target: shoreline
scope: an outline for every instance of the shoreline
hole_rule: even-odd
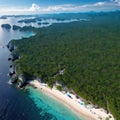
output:
[[[74,94],[69,94],[73,97],[71,99],[68,95],[67,97],[67,94],[60,91],[58,91],[54,86],[51,90],[47,85],[48,84],[41,83],[36,80],[33,81],[30,81],[29,84],[41,91],[54,98],[66,106],[70,109],[79,117],[81,117],[87,120],[104,120],[108,117],[109,119],[110,120],[114,120],[113,116],[110,114],[105,113],[105,112],[102,108],[96,109],[87,105],[82,105],[77,101],[81,99],[77,99]],[[110,119],[109,117],[110,115],[111,117]]]

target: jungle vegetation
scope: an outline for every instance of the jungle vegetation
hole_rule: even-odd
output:
[[[18,68],[18,72],[20,73],[24,72],[31,76],[35,77],[39,77],[51,86],[55,83],[56,80],[60,82],[63,86],[67,86],[70,89],[74,90],[76,94],[80,95],[87,100],[104,108],[110,111],[114,116],[118,120],[120,119],[120,11],[105,13],[90,13],[86,15],[91,19],[88,21],[81,21],[69,23],[61,24],[55,24],[49,27],[45,28],[39,28],[33,29],[36,33],[36,35],[27,39],[26,37],[21,40],[17,41],[13,40],[12,42],[16,45],[17,49],[15,50],[20,54],[20,58],[17,62]],[[54,77],[54,75],[59,72],[57,71],[65,69],[64,74],[59,74]]]

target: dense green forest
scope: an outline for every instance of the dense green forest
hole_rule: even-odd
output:
[[[16,45],[17,49],[16,50],[19,54],[21,58],[17,61],[18,69],[19,73],[23,72],[29,74],[30,76],[37,77],[41,78],[51,86],[57,79],[63,86],[67,86],[70,89],[72,89],[79,95],[95,104],[96,104],[106,109],[108,108],[112,113],[117,120],[120,120],[120,13],[118,10],[117,12],[105,13],[93,13],[86,15],[91,19],[88,21],[81,21],[63,24],[55,24],[49,27],[45,28],[33,29],[36,33],[36,35],[28,39],[23,38],[22,40],[17,41],[13,40],[12,42]],[[53,77],[58,71],[64,69],[65,69],[64,74]]]

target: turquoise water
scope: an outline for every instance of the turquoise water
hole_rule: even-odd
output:
[[[47,95],[43,92],[37,89],[33,88],[29,86],[26,87],[26,88],[29,92],[29,96],[33,101],[37,108],[40,109],[42,108],[42,111],[40,113],[41,116],[44,116],[46,112],[49,114],[50,114],[55,117],[52,118],[52,120],[86,120],[81,117],[79,117],[75,114],[68,108],[61,103],[56,100],[53,98]]]
[[[80,118],[69,109],[65,106],[56,100],[55,100],[42,92],[39,92],[38,90],[28,86],[25,90],[21,90],[16,88],[14,85],[10,85],[9,82],[9,78],[7,74],[9,73],[9,67],[11,63],[8,60],[10,53],[7,48],[6,46],[10,40],[14,39],[18,40],[22,38],[23,37],[29,37],[34,35],[34,33],[32,32],[22,32],[18,30],[15,31],[11,29],[9,30],[3,29],[0,27],[0,120],[82,120],[84,119]],[[18,21],[17,18],[13,17],[11,17],[5,20],[0,19],[0,25],[4,23],[8,23],[11,25],[18,25],[17,22]]]

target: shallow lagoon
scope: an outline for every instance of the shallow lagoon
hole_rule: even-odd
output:
[[[35,89],[31,87],[27,87],[27,89],[29,92],[29,97],[33,99],[31,100],[33,100],[35,104],[38,109],[41,108],[42,108],[42,112],[41,110],[40,115],[45,115],[46,111],[47,112],[52,115],[55,116],[56,119],[59,120],[82,120],[84,119],[79,117],[74,113],[69,109],[69,108],[65,106],[57,100],[54,98],[50,96],[49,96],[43,92],[37,89]]]

